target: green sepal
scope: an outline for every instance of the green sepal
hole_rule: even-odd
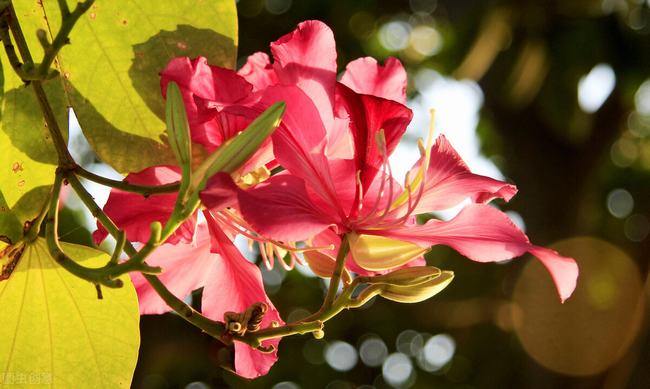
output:
[[[188,119],[180,89],[175,82],[171,81],[167,85],[166,100],[166,119],[168,139],[169,144],[183,172],[183,180],[189,180],[191,172],[191,158],[192,154]]]
[[[284,102],[277,102],[267,109],[258,117],[243,131],[223,144],[202,163],[195,171],[190,188],[190,192],[196,193],[204,188],[208,179],[218,172],[232,173],[240,167],[258,150],[261,145],[274,131],[279,125],[286,106]]]

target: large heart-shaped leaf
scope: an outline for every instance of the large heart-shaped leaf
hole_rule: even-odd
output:
[[[205,56],[211,64],[233,68],[236,62],[237,28],[235,0],[158,0],[153,2],[141,1],[97,1],[79,21],[70,35],[72,45],[64,48],[58,57],[60,70],[64,77],[69,100],[76,113],[83,131],[100,158],[121,172],[134,172],[153,165],[176,163],[173,154],[165,141],[164,104],[159,83],[159,73],[172,58],[182,56]],[[56,0],[45,1],[46,14],[56,11]]]
[[[137,359],[139,344],[139,314],[136,294],[128,276],[122,277],[124,288],[103,290],[103,299],[99,300],[93,285],[69,273],[59,266],[48,253],[45,241],[40,238],[25,248],[9,278],[0,282],[0,384],[24,386],[39,385],[55,387],[124,388],[129,387]],[[86,266],[97,267],[110,260],[105,253],[87,247],[63,243],[63,248],[71,257]],[[3,258],[4,263],[11,258]]]

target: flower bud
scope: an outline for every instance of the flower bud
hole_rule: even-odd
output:
[[[179,164],[184,170],[189,170],[191,163],[192,152],[191,147],[189,125],[183,99],[180,89],[174,81],[168,83],[166,94],[166,118],[168,141],[174,153]]]
[[[364,269],[372,271],[381,271],[395,268],[403,265],[407,263],[429,251],[428,247],[424,248],[412,243],[375,235],[358,234],[352,233],[348,235],[350,245],[350,251],[356,263]]]
[[[440,276],[442,272],[440,269],[430,266],[418,266],[412,267],[404,268],[382,275],[371,277],[368,279],[367,283],[372,284],[385,284],[397,286],[412,286],[422,284],[430,281]]]
[[[420,284],[405,286],[400,286],[388,284],[384,285],[379,294],[383,297],[390,300],[402,303],[415,303],[423,301],[437,294],[450,284],[454,276],[453,272],[449,271],[442,271],[439,276]]]

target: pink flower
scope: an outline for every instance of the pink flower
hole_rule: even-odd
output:
[[[244,258],[217,224],[208,213],[207,224],[199,224],[196,231],[196,238],[192,243],[163,244],[146,260],[150,265],[162,267],[164,272],[160,275],[160,279],[175,296],[182,298],[203,286],[202,311],[204,315],[218,321],[224,321],[225,312],[243,312],[252,305],[260,302],[265,303],[268,308],[262,319],[260,328],[269,327],[273,321],[284,324],[279,314],[264,291],[261,274],[259,268]],[[247,378],[254,378],[266,374],[277,359],[277,348],[280,338],[261,342],[266,347],[273,346],[276,350],[266,354],[240,342],[235,342],[235,370],[238,375]],[[171,310],[152,288],[140,273],[130,273],[138,295],[141,314],[161,314]]]
[[[164,194],[154,194],[147,197],[139,194],[124,191],[117,189],[112,189],[103,210],[121,230],[125,231],[127,239],[133,242],[148,242],[151,222],[158,221],[163,224],[168,220],[172,212],[178,195],[174,193]],[[133,184],[152,186],[174,183],[180,180],[181,176],[179,168],[172,166],[153,166],[136,173],[130,173],[123,181]],[[194,239],[194,233],[197,219],[195,214],[182,224],[174,234],[166,242],[172,244],[181,242],[188,243]],[[105,228],[98,222],[97,229],[92,235],[97,245],[105,239],[108,234]]]
[[[320,22],[310,21],[300,24],[296,30],[270,45],[275,61],[270,65],[268,57],[258,54],[250,58],[242,74],[259,90],[258,110],[280,99],[288,103],[282,126],[273,136],[274,155],[286,171],[249,190],[238,192],[240,212],[253,229],[267,237],[281,241],[298,241],[320,236],[330,227],[337,235],[347,234],[354,238],[352,252],[355,263],[368,271],[381,271],[404,266],[435,244],[449,245],[473,260],[483,262],[506,260],[528,252],[538,257],[551,273],[562,300],[570,296],[575,287],[578,270],[574,260],[530,243],[527,237],[498,210],[482,205],[497,197],[508,201],[517,191],[512,185],[472,173],[443,136],[434,143],[430,139],[421,159],[413,168],[403,187],[393,179],[387,159],[397,145],[411,118],[411,111],[404,106],[406,81],[404,70],[397,60],[389,59],[383,67],[371,59],[360,59],[349,64],[340,84],[336,82],[336,55],[333,36],[329,28]],[[433,221],[423,226],[415,223],[414,215],[451,208],[467,198],[475,202],[450,222]],[[364,256],[373,246],[386,248],[388,255],[381,261],[373,262],[377,255]],[[398,246],[410,255],[394,256],[391,250]],[[335,237],[330,243],[338,244]]]

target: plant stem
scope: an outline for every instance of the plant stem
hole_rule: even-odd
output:
[[[341,238],[341,244],[337,255],[335,269],[330,280],[328,291],[321,308],[319,312],[326,310],[330,307],[335,299],[338,289],[342,272],[344,268],[347,255],[349,251],[349,243],[347,238],[344,234]]]
[[[113,288],[121,287],[124,283],[116,277],[118,277],[131,271],[150,272],[158,272],[163,271],[159,268],[149,266],[144,263],[144,259],[153,249],[157,243],[148,242],[141,251],[134,254],[127,261],[116,264],[112,261],[100,268],[88,268],[79,264],[67,256],[62,249],[58,240],[58,217],[59,197],[64,175],[57,171],[50,200],[48,217],[46,227],[46,236],[48,248],[53,258],[67,270],[79,277],[89,281],[97,285],[102,285]],[[80,183],[75,178],[69,179],[71,183],[74,182],[73,187]],[[158,223],[158,233],[155,238],[159,237],[160,227]]]
[[[74,10],[70,13],[65,0],[59,0],[59,5],[62,16],[62,23],[59,30],[51,44],[43,47],[44,51],[44,58],[39,66],[37,74],[43,77],[47,77],[51,65],[54,61],[58,53],[63,46],[69,43],[69,39],[68,37],[72,29],[78,20],[90,7],[94,2],[94,0],[87,0],[83,2],[78,2]]]
[[[74,161],[68,151],[66,143],[62,135],[62,131],[59,127],[40,80],[32,80],[31,85],[35,93],[46,123],[59,159],[59,166],[70,167],[74,166]],[[11,31],[21,56],[24,63],[33,66],[33,60],[22,31],[17,19],[13,5],[8,6],[9,15],[5,15],[6,20]],[[10,42],[5,42],[5,48],[8,55],[7,44]]]
[[[97,183],[110,187],[129,192],[142,194],[143,196],[147,197],[153,194],[172,193],[178,191],[181,183],[177,182],[156,186],[150,186],[131,184],[127,182],[110,179],[96,174],[86,170],[80,166],[77,165],[73,170],[75,174]]]
[[[148,274],[142,274],[145,278],[164,301],[185,320],[212,336],[218,339],[224,340],[225,328],[223,323],[212,320],[204,316],[175,296],[156,276]],[[108,216],[96,203],[92,197],[76,178],[71,174],[69,179],[73,188],[83,203],[106,229],[108,233],[117,239],[120,235],[120,231]],[[127,240],[124,245],[124,250],[127,255],[134,256],[138,253],[131,243]]]

